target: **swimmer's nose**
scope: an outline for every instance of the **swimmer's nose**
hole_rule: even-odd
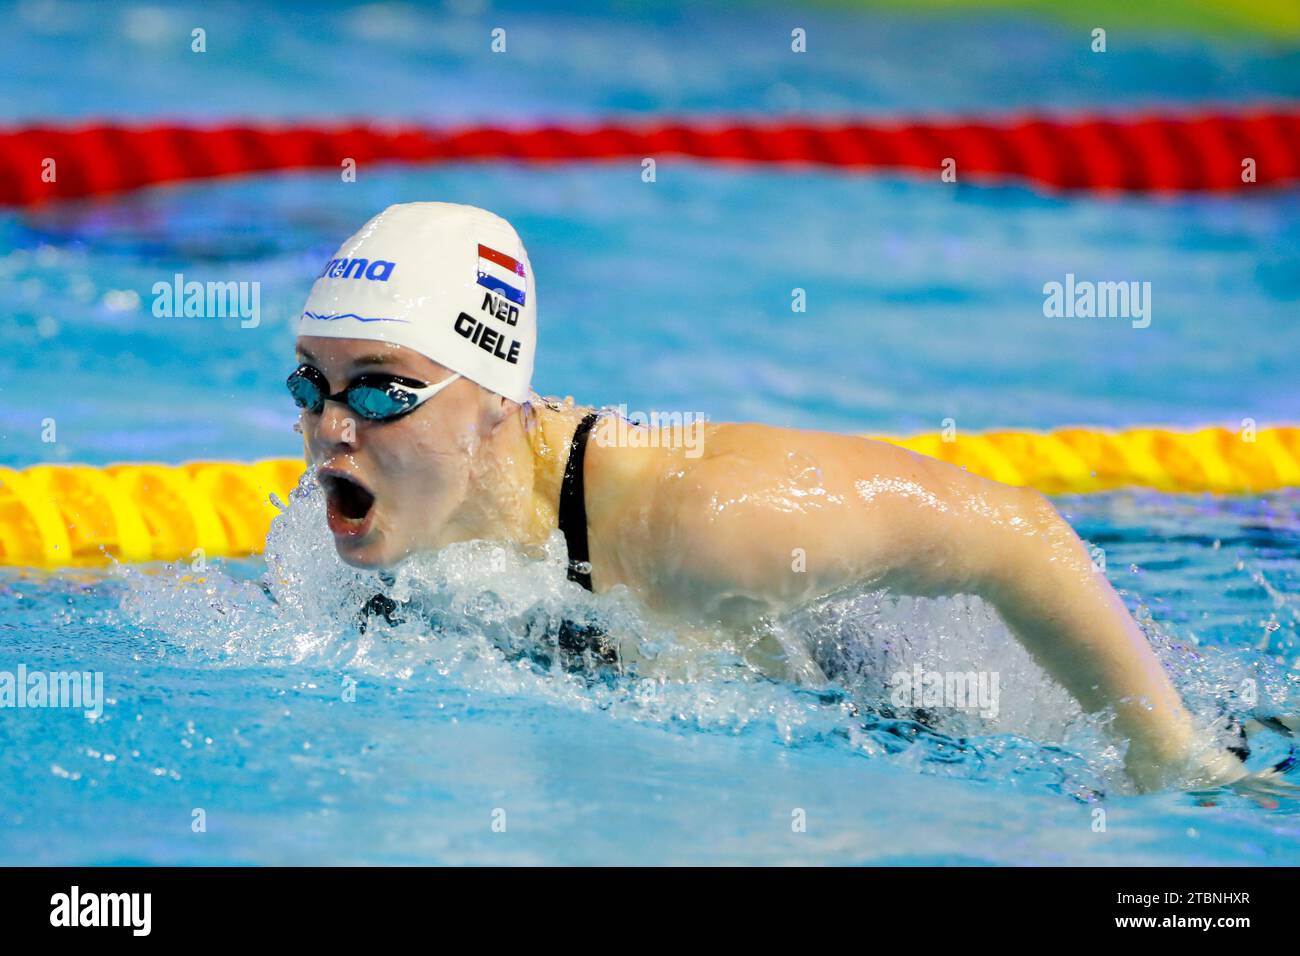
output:
[[[355,445],[359,424],[357,418],[345,404],[339,402],[327,401],[319,417],[317,432],[320,441],[332,445]]]

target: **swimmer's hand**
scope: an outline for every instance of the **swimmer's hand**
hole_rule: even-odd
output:
[[[1292,743],[1288,756],[1272,767],[1258,772],[1248,773],[1232,782],[1231,789],[1249,798],[1264,809],[1276,809],[1282,801],[1300,802],[1300,788],[1285,779],[1284,774],[1300,763],[1300,753]],[[1246,741],[1242,759],[1249,750],[1254,735],[1263,732],[1272,732],[1287,738],[1296,739],[1300,734],[1300,718],[1295,715],[1267,715],[1253,717],[1244,724],[1242,734]]]
[[[1230,785],[1233,790],[1251,799],[1264,808],[1273,809],[1277,808],[1282,800],[1300,801],[1300,788],[1282,778],[1275,768],[1255,773],[1251,773]]]
[[[1146,792],[1173,787],[1195,791],[1207,790],[1234,784],[1250,776],[1239,758],[1226,750],[1201,750],[1192,754],[1173,758],[1167,754],[1159,754],[1139,741],[1133,741],[1129,746],[1125,761],[1126,772],[1139,790]]]
[[[1300,802],[1300,788],[1283,779],[1278,769],[1273,768],[1258,772],[1247,773],[1227,785],[1228,789],[1247,798],[1264,809],[1277,809],[1283,801]],[[1217,804],[1225,788],[1221,786],[1216,788],[1197,788],[1192,791],[1201,806],[1213,806]]]
[[[1275,807],[1279,798],[1300,799],[1300,788],[1284,779],[1283,773],[1297,764],[1297,752],[1293,745],[1290,756],[1273,767],[1257,772],[1248,772],[1244,762],[1250,751],[1254,735],[1263,731],[1270,731],[1294,738],[1300,722],[1296,717],[1265,717],[1248,720],[1242,729],[1242,743],[1236,750],[1224,750],[1204,740],[1198,748],[1190,746],[1185,750],[1192,755],[1181,759],[1162,759],[1154,755],[1150,747],[1136,742],[1130,746],[1126,758],[1126,770],[1140,789],[1149,790],[1173,786],[1204,795],[1226,786],[1266,806]]]

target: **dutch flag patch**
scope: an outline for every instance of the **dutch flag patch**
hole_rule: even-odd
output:
[[[525,305],[526,272],[523,263],[503,253],[479,243],[478,248],[478,284],[500,295],[521,307]]]

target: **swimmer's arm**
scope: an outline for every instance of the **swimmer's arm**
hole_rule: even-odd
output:
[[[1191,718],[1140,629],[1072,529],[1040,493],[982,479],[947,464],[872,442],[807,448],[824,470],[824,495],[796,497],[763,488],[752,464],[729,470],[725,462],[713,464],[693,483],[696,500],[727,501],[728,507],[686,508],[687,519],[677,524],[682,585],[716,593],[715,611],[749,607],[766,612],[847,586],[872,586],[920,596],[975,594],[992,604],[1033,657],[1090,712],[1114,707],[1116,733],[1130,741],[1126,762],[1131,776],[1141,787],[1159,787],[1183,775],[1198,749]],[[1202,761],[1201,783],[1241,775],[1234,757],[1222,753]]]
[[[1239,763],[1227,753],[1201,753],[1191,717],[1143,634],[1074,531],[1040,493],[1022,488],[1010,491],[1002,520],[987,528],[978,523],[956,534],[968,536],[965,547],[982,548],[994,558],[977,571],[978,593],[995,607],[1021,643],[1090,713],[1112,706],[1116,714],[1115,731],[1130,742],[1126,759],[1128,774],[1144,789],[1179,782],[1212,784],[1242,775]]]
[[[1113,707],[1116,733],[1129,742],[1125,765],[1131,778],[1144,790],[1180,782],[1210,784],[1241,776],[1240,766],[1230,754],[1202,754],[1191,717],[1144,635],[1075,532],[1043,495],[1031,489],[1007,487],[965,473],[949,487],[935,485],[948,500],[947,519],[935,526],[933,513],[901,518],[912,523],[918,549],[896,567],[897,589],[921,594],[973,592],[993,605],[1022,645],[1089,713]],[[944,561],[924,560],[938,551],[927,537],[938,533],[950,538]]]

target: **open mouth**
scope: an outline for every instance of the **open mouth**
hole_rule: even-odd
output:
[[[344,532],[355,533],[363,529],[372,511],[376,496],[354,478],[339,472],[328,472],[319,476],[327,497],[327,509],[330,526],[337,533]]]

